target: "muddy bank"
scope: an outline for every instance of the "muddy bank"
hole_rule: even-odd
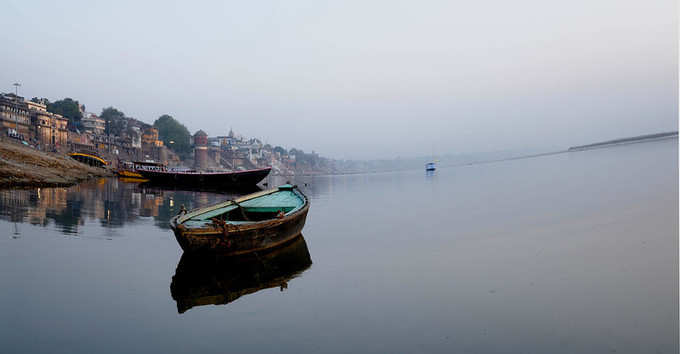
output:
[[[112,176],[110,169],[91,167],[78,162],[63,154],[43,152],[4,139],[0,141],[0,188],[17,187],[28,187],[69,186],[90,178]]]

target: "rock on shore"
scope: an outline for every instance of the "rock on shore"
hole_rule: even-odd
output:
[[[109,169],[92,167],[78,162],[64,154],[43,152],[6,140],[0,140],[0,188],[5,188],[17,186],[39,186],[43,187],[56,186],[68,186],[93,177],[104,177],[113,175]]]

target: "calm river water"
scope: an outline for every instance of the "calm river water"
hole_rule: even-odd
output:
[[[86,183],[70,188],[0,191],[0,353],[262,353],[611,353],[678,353],[678,140],[663,141],[493,163],[441,168],[429,177],[424,171],[300,178],[294,180],[312,200],[303,238],[287,249],[243,262],[224,261],[205,265],[184,259],[167,223],[181,205],[196,207],[222,201],[230,196],[212,193],[164,190],[112,179]],[[286,181],[270,178],[271,185]]]

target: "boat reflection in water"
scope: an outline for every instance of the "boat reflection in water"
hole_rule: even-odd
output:
[[[229,188],[217,188],[207,185],[186,186],[184,185],[176,186],[178,185],[171,185],[153,181],[146,180],[144,181],[136,180],[139,187],[148,190],[171,191],[196,192],[201,192],[226,195],[236,197],[246,194],[258,192],[263,190],[259,185],[238,186]]]
[[[195,306],[227,304],[245,295],[251,294],[264,289],[275,288],[286,289],[290,280],[297,277],[311,266],[312,262],[304,237],[300,234],[285,245],[263,252],[258,252],[237,256],[229,256],[217,254],[198,254],[184,253],[179,262],[170,286],[171,296],[177,302],[178,313],[183,313]]]

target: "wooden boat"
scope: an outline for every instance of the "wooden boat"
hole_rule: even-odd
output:
[[[308,198],[294,185],[283,185],[277,188],[251,194],[215,205],[195,210],[173,217],[170,221],[170,225],[181,248],[186,252],[216,252],[233,255],[242,254],[273,248],[285,243],[301,233],[309,208]]]
[[[75,160],[82,163],[92,166],[99,167],[103,167],[107,165],[107,161],[100,157],[94,154],[78,152],[70,153],[68,155]]]
[[[243,296],[257,292],[264,289],[273,288],[286,289],[290,281],[297,277],[311,266],[312,262],[304,237],[300,234],[294,237],[290,242],[272,250],[237,256],[226,256],[218,254],[202,254],[184,253],[180,259],[170,285],[171,296],[176,301],[178,313],[183,313],[193,307],[208,305],[222,305],[230,303]]]
[[[119,177],[122,178],[140,180],[145,180],[143,176],[137,172],[133,170],[123,169],[118,169],[116,172]]]
[[[154,183],[168,185],[180,186],[184,185],[189,186],[202,186],[220,188],[231,188],[249,186],[255,185],[264,179],[271,171],[271,167],[241,171],[213,172],[203,172],[192,170],[188,170],[182,171],[169,169],[149,170],[137,170],[144,178],[149,180]]]
[[[120,166],[117,171],[118,176],[122,178],[128,178],[142,180],[146,180],[139,172],[139,170],[162,170],[166,169],[165,165],[161,163],[148,161],[136,161],[132,162],[123,162]]]
[[[223,194],[223,199],[228,198],[236,198],[243,195],[258,192],[264,190],[263,188],[258,185],[254,185],[231,188],[219,188],[208,186],[203,186],[199,185],[195,186],[182,185],[176,186],[170,186],[153,183],[148,180],[141,180],[137,179],[136,182],[141,182],[137,186],[147,191],[173,191],[196,192],[208,192],[214,194]]]

